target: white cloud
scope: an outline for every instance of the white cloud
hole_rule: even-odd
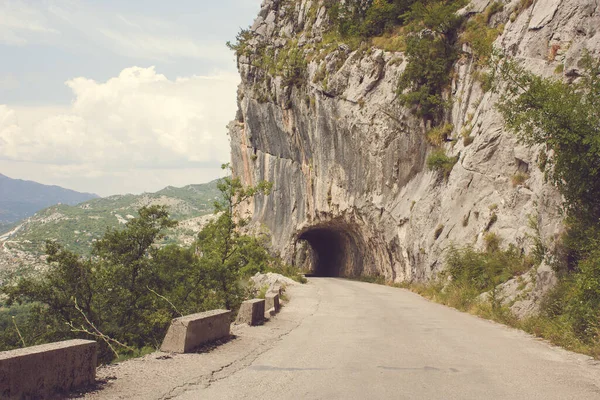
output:
[[[0,4],[0,44],[4,44],[18,46],[27,45],[32,38],[39,40],[46,40],[48,35],[57,35],[59,31],[49,26],[47,19],[43,13],[19,0],[3,0]]]
[[[75,0],[47,0],[33,7],[23,0],[0,0],[0,44],[15,46],[22,46],[41,43],[79,51],[82,45],[106,49],[121,56],[156,61],[171,61],[183,58],[216,62],[222,65],[232,62],[232,56],[222,40],[206,39],[192,28],[179,25],[163,19],[141,15],[126,15],[94,3]]]
[[[235,92],[238,78],[235,74],[206,77],[196,76],[171,80],[155,71],[153,67],[147,68],[132,67],[123,70],[119,75],[103,83],[80,77],[65,82],[73,90],[74,100],[71,106],[63,109],[52,108],[44,109],[23,107],[16,109],[0,104],[0,159],[30,163],[45,164],[57,174],[97,177],[139,169],[153,169],[172,170],[196,168],[228,160],[229,148],[225,126],[236,115]]]
[[[185,58],[202,59],[218,61],[228,61],[232,60],[231,53],[222,42],[208,42],[204,43],[184,37],[174,36],[157,35],[142,31],[120,31],[109,29],[100,29],[100,31],[109,42],[116,52],[122,55],[153,60],[167,60],[171,58]]]
[[[176,58],[216,61],[222,63],[231,63],[232,57],[222,40],[207,40],[200,36],[191,32],[189,28],[158,18],[141,15],[127,15],[107,11],[98,5],[72,0],[53,0],[45,13],[55,19],[58,25],[77,31],[91,42],[122,56],[158,61],[171,61]]]

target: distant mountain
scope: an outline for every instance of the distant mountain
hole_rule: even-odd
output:
[[[11,224],[28,217],[40,210],[55,204],[60,204],[74,205],[92,199],[100,197],[95,194],[83,193],[56,186],[45,185],[31,181],[10,178],[4,175],[0,174],[0,230],[3,225]]]
[[[156,205],[166,205],[172,218],[179,220],[179,226],[168,231],[163,243],[191,244],[197,233],[212,215],[214,201],[220,197],[220,192],[217,188],[217,180],[206,184],[190,185],[182,188],[168,187],[158,192],[138,195],[119,195],[90,200],[74,206],[64,204],[51,206],[3,231],[0,226],[0,270],[13,270],[22,265],[26,267],[39,267],[44,264],[42,256],[45,240],[56,240],[67,248],[82,254],[89,254],[93,242],[101,237],[108,228],[122,227],[129,220],[137,216],[137,211],[141,206]]]

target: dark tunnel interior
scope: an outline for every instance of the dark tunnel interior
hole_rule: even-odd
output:
[[[363,260],[361,255],[364,248],[358,234],[354,232],[348,227],[334,225],[336,226],[327,226],[315,227],[305,231],[298,238],[299,241],[305,241],[308,245],[306,258],[307,258],[312,270],[311,275],[319,277],[330,277],[353,276],[361,275],[363,268]]]

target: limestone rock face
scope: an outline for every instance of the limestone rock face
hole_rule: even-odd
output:
[[[447,180],[427,168],[426,159],[432,148],[425,139],[426,126],[396,101],[397,81],[406,64],[402,53],[370,48],[353,51],[342,43],[333,52],[304,52],[307,66],[303,84],[291,83],[246,55],[239,55],[238,65],[241,76],[238,116],[230,125],[233,171],[248,185],[265,179],[274,183],[274,192],[249,204],[255,226],[270,230],[273,248],[289,262],[305,262],[307,254],[323,275],[379,275],[396,282],[429,279],[444,266],[444,255],[451,244],[482,246],[485,232],[494,232],[502,238],[504,246],[512,242],[528,253],[534,234],[529,220],[536,222],[544,244],[549,247],[561,232],[560,195],[545,181],[537,163],[540,149],[519,144],[513,134],[507,131],[495,106],[499,94],[484,92],[474,73],[476,68],[468,50],[456,65],[450,96],[453,104],[448,119],[453,124],[452,141],[444,145],[447,154],[459,158]],[[573,79],[578,73],[577,63],[584,48],[600,54],[600,13],[596,0],[538,0],[521,13],[515,13],[520,1],[513,0],[491,19],[497,25],[506,24],[494,45],[519,59],[529,70],[542,75]],[[289,1],[265,0],[254,25],[249,54],[280,54],[291,39],[300,51],[325,41],[329,22],[325,8],[316,0]],[[490,2],[476,0],[462,12],[481,13]],[[460,133],[469,129],[473,142],[466,145]],[[519,173],[529,177],[522,183],[514,184],[511,178]]]

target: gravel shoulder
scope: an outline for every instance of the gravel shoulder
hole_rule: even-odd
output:
[[[282,307],[281,312],[268,320],[262,326],[252,327],[245,325],[232,325],[232,339],[221,345],[197,354],[177,354],[156,352],[143,357],[108,366],[100,367],[97,372],[97,380],[102,382],[96,390],[77,398],[92,399],[169,399],[177,397],[191,390],[205,389],[214,383],[248,366],[259,356],[270,349],[280,340],[301,324],[304,319],[314,313],[318,304],[317,289],[313,283],[287,287],[286,293],[290,301]]]

